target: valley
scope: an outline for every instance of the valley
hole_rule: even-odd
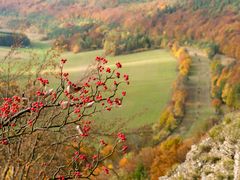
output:
[[[53,0],[1,0],[0,6],[0,179],[39,179],[54,180],[77,179],[106,180],[147,180],[224,179],[240,180],[239,158],[240,154],[239,128],[240,92],[240,4],[239,0]]]

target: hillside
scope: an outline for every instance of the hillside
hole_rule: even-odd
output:
[[[49,1],[45,0],[41,1],[37,0],[33,1],[28,0],[24,1],[18,1],[12,0],[10,1],[2,1],[0,4],[0,12],[1,26],[15,29],[16,27],[44,33],[66,32],[64,34],[60,33],[58,37],[48,36],[48,38],[55,38],[64,37],[63,42],[69,46],[67,49],[73,51],[80,51],[80,49],[86,49],[103,48],[101,42],[106,39],[113,29],[121,33],[124,32],[132,34],[132,36],[140,34],[145,34],[146,38],[150,38],[151,48],[156,48],[165,41],[169,41],[174,38],[185,44],[192,44],[203,43],[214,51],[222,53],[231,57],[240,59],[240,48],[237,46],[240,40],[239,25],[240,27],[239,0],[218,1],[212,0],[189,0],[181,1],[173,0],[169,1],[165,0],[138,0],[134,1],[124,0],[103,0],[99,1],[91,0],[73,0],[69,1],[63,0]],[[70,38],[75,39],[78,31],[85,31],[87,36],[93,37],[87,40],[85,36],[79,37],[77,42],[68,42]],[[74,30],[65,32],[64,28],[72,27]],[[136,49],[149,46],[142,45],[139,47],[133,47]],[[124,45],[128,46],[124,38]],[[91,39],[97,39],[97,42]],[[157,39],[155,43],[154,39]]]

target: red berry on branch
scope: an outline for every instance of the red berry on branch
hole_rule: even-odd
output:
[[[117,68],[122,68],[122,66],[120,62],[117,62],[116,64]]]

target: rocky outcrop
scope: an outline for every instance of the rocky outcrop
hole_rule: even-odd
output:
[[[185,162],[181,164],[174,169],[165,176],[163,177],[159,177],[159,180],[177,180],[181,179],[186,180],[200,179],[205,180],[231,179],[236,180],[240,180],[240,113],[235,112],[225,116],[224,120],[221,124],[216,126],[210,130],[207,138],[203,140],[197,145],[193,145],[189,153],[187,154]]]

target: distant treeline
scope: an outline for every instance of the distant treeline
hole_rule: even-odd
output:
[[[49,33],[47,39],[57,39],[53,46],[56,48],[60,48],[64,50],[68,50],[77,53],[81,51],[91,50],[96,49],[101,49],[103,48],[106,54],[117,55],[123,54],[150,49],[158,48],[161,46],[162,42],[166,42],[164,46],[165,47],[168,41],[167,41],[161,36],[155,37],[151,37],[151,35],[147,33],[128,31],[129,30],[119,28],[106,26],[101,24],[93,23],[95,22],[90,22],[89,24],[67,27],[53,29],[55,30]]]
[[[14,45],[18,46],[25,47],[30,45],[30,41],[29,39],[26,35],[18,33],[6,32],[0,32],[0,46],[7,46],[9,47]]]
[[[121,31],[117,30],[111,30],[106,36],[104,40],[104,47],[103,45],[106,54],[110,54],[114,55],[125,54],[131,52],[140,51],[149,49],[153,49],[157,47],[160,47],[161,37],[155,38],[150,37],[147,33],[133,32],[126,31],[122,30]]]

